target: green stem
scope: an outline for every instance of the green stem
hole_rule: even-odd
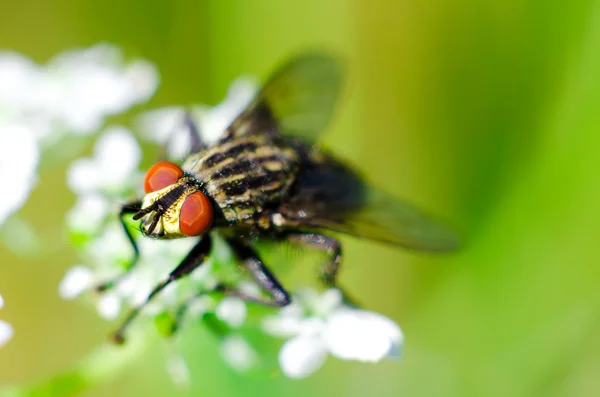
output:
[[[153,339],[146,335],[139,334],[135,337],[131,337],[125,345],[119,346],[106,344],[96,348],[83,358],[70,369],[62,373],[22,386],[11,386],[0,390],[0,397],[41,397],[74,396],[92,387],[110,380],[122,374],[124,369],[130,364],[152,343]]]

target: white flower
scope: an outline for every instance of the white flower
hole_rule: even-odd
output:
[[[158,75],[154,66],[142,60],[126,62],[118,48],[105,44],[82,50],[70,51],[59,54],[46,65],[38,65],[26,57],[14,52],[0,52],[0,183],[4,186],[10,186],[11,194],[2,195],[0,202],[0,225],[25,203],[36,181],[36,173],[40,155],[39,146],[47,147],[58,139],[65,130],[75,133],[88,134],[100,128],[107,116],[123,112],[134,105],[148,100],[158,87]],[[122,160],[128,160],[136,166],[139,159],[139,153],[130,153],[118,161],[108,162],[106,156],[98,161],[104,164],[106,172],[112,172],[111,182],[117,184],[122,182],[121,176],[131,171]],[[101,177],[88,168],[100,164],[85,162],[79,168],[88,170],[74,175],[78,187],[105,183],[106,179],[97,180]],[[119,144],[109,146],[110,157],[122,154]],[[114,168],[106,168],[107,164],[112,164]],[[123,139],[116,139],[120,144]]]
[[[70,188],[78,194],[113,193],[119,193],[124,191],[124,187],[128,186],[132,183],[128,179],[132,177],[138,166],[141,158],[141,149],[130,131],[123,127],[108,127],[95,144],[93,157],[78,159],[70,166],[67,175],[67,182]]]
[[[66,51],[57,55],[46,65],[38,65],[23,55],[11,52],[0,53],[0,109],[25,124],[31,127],[36,138],[51,144],[65,130],[80,134],[88,134],[97,130],[101,127],[106,117],[123,112],[132,106],[146,101],[152,96],[158,86],[159,78],[156,68],[151,64],[143,60],[126,61],[118,48],[107,44],[100,44],[89,48]]]
[[[236,297],[227,297],[222,299],[216,309],[215,313],[219,319],[227,323],[233,327],[237,327],[241,326],[246,318],[247,312],[246,304],[240,299]]]
[[[6,321],[0,320],[0,347],[1,347],[7,343],[12,337],[14,332],[12,326],[8,323]],[[0,309],[3,307],[4,303],[2,296],[0,294]]]
[[[39,151],[31,129],[25,124],[21,124],[14,122],[7,122],[6,124],[0,115],[0,185],[5,186],[5,194],[0,195],[0,225],[2,225],[8,216],[20,209],[27,199],[36,181],[36,170],[39,160]]]
[[[197,241],[193,239],[161,240],[142,238],[138,240],[140,257],[134,269],[122,277],[114,287],[100,295],[96,303],[97,311],[101,317],[111,320],[119,316],[124,305],[131,307],[141,304],[156,285],[165,279],[168,275],[190,250]],[[133,250],[119,223],[114,220],[104,228],[102,233],[87,246],[85,250],[93,266],[76,266],[68,270],[59,287],[59,294],[66,299],[71,299],[92,287],[124,274],[123,264],[128,263],[133,257]],[[210,259],[188,277],[173,283],[159,294],[144,310],[144,314],[155,315],[166,308],[174,308],[195,294],[199,288],[212,289],[216,281],[211,273],[211,263]]]
[[[400,329],[394,322],[380,314],[347,306],[342,303],[342,296],[339,290],[331,289],[319,296],[314,291],[305,291],[296,298],[291,305],[281,310],[278,316],[267,318],[264,323],[265,331],[276,336],[291,337],[283,346],[279,354],[279,359],[282,370],[287,376],[294,378],[306,377],[322,366],[328,353],[340,359],[368,362],[377,362],[387,357],[398,358],[403,340],[403,335]]]
[[[188,108],[181,106],[174,106],[162,108],[144,113],[138,117],[136,124],[144,138],[168,146],[168,154],[170,158],[177,159],[185,155],[190,146],[189,133],[184,122],[184,117],[186,109],[190,111],[201,136],[202,141],[209,145],[217,141],[225,130],[250,102],[257,91],[257,84],[249,78],[239,78],[233,82],[228,91],[226,98],[219,104],[213,107],[209,107],[202,105],[193,105]]]
[[[167,359],[166,364],[166,368],[169,375],[173,381],[176,385],[182,388],[187,388],[191,383],[191,377],[188,366],[182,356],[174,354]]]
[[[256,352],[248,343],[245,339],[238,335],[231,335],[224,339],[221,345],[221,354],[231,367],[239,372],[246,372],[257,364],[258,360],[258,356]]]
[[[93,278],[93,271],[88,267],[82,265],[78,265],[69,269],[62,280],[59,285],[59,295],[64,299],[73,299],[92,286]]]
[[[0,109],[6,110],[7,109],[25,109],[29,107],[33,96],[37,92],[36,85],[40,78],[41,70],[33,61],[22,55],[14,52],[4,52],[0,54]]]
[[[100,44],[88,49],[63,52],[49,62],[41,82],[42,94],[38,98],[38,107],[47,111],[54,118],[60,121],[69,130],[76,133],[88,134],[100,128],[106,116],[121,113],[136,104],[144,102],[152,96],[158,85],[158,73],[153,65],[140,59],[126,65],[119,48],[106,44]]]
[[[87,234],[92,236],[100,230],[108,215],[115,215],[109,213],[111,207],[107,199],[101,195],[93,194],[78,196],[76,203],[67,214],[67,224],[70,230]]]
[[[72,233],[81,234],[90,237],[100,235],[104,225],[110,220],[117,220],[119,206],[133,199],[132,194],[138,195],[142,186],[142,173],[137,169],[141,158],[141,150],[132,134],[125,127],[108,127],[95,144],[93,156],[89,158],[81,158],[74,161],[70,166],[67,172],[67,184],[78,196],[75,206],[67,213],[67,225]],[[128,258],[131,254],[131,248],[126,246],[124,258]]]

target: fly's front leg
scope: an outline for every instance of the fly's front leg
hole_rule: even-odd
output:
[[[135,201],[130,203],[123,205],[119,213],[119,220],[128,239],[132,247],[134,255],[132,259],[127,266],[124,273],[113,279],[105,282],[96,286],[95,291],[102,292],[115,286],[118,281],[120,280],[134,268],[139,258],[139,249],[136,242],[127,225],[124,218],[127,215],[137,213],[141,209],[142,201]]]
[[[340,242],[336,239],[332,237],[314,233],[304,233],[302,234],[292,234],[288,235],[288,240],[292,243],[317,249],[325,252],[328,256],[328,260],[323,266],[321,272],[321,278],[324,284],[329,287],[335,287],[342,259],[342,248]]]
[[[240,261],[263,290],[268,293],[270,299],[254,296],[248,293],[233,287],[222,284],[218,284],[213,291],[221,292],[229,296],[235,296],[245,301],[259,304],[271,307],[280,307],[285,306],[292,302],[289,294],[262,262],[255,251],[245,243],[241,241],[229,238],[228,242]],[[211,291],[201,291],[180,306],[176,312],[172,332],[176,332],[189,308],[195,300],[199,299],[203,296],[210,294]],[[215,322],[208,317],[206,319],[210,328],[218,335],[222,335],[227,331],[220,328],[219,324]]]
[[[253,249],[243,242],[235,239],[227,240],[239,259],[254,279],[264,291],[268,293],[270,299],[252,296],[242,291],[222,284],[217,286],[217,290],[222,292],[227,295],[239,297],[243,300],[273,307],[282,307],[291,303],[291,299],[289,294],[264,264]]]
[[[129,314],[125,319],[120,327],[114,334],[114,341],[120,343],[124,343],[124,333],[129,325],[149,302],[166,287],[173,282],[189,274],[203,263],[208,255],[211,248],[211,240],[209,235],[207,234],[198,242],[174,270],[169,274],[167,278],[157,285],[147,297],[143,303],[131,310]]]

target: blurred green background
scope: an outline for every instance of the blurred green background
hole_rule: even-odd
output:
[[[464,235],[465,247],[454,255],[430,256],[405,252],[347,238],[341,282],[368,307],[396,320],[407,335],[403,361],[370,365],[329,359],[325,367],[307,380],[295,381],[283,377],[249,378],[236,374],[221,360],[215,339],[201,327],[186,334],[182,345],[193,375],[192,391],[177,390],[164,370],[163,350],[151,350],[109,382],[86,392],[84,396],[185,395],[228,396],[594,396],[600,394],[600,309],[600,252],[597,240],[600,216],[600,1],[390,1],[209,1],[23,0],[3,3],[0,18],[0,46],[27,54],[40,62],[65,49],[107,41],[121,45],[128,56],[142,56],[157,64],[163,79],[158,92],[146,107],[192,103],[215,104],[223,98],[230,82],[241,74],[263,78],[285,58],[307,47],[326,47],[347,58],[352,81],[334,125],[323,142],[366,172],[371,181],[449,221]],[[56,288],[66,269],[79,261],[63,234],[64,214],[75,200],[65,185],[65,164],[40,168],[40,182],[21,214],[56,241],[57,250],[43,257],[20,258],[0,244],[0,290],[7,303],[0,315],[14,325],[16,337],[0,351],[0,385],[45,377],[67,368],[100,343],[113,328],[85,306],[59,299]],[[293,288],[303,276],[302,269],[283,278]]]

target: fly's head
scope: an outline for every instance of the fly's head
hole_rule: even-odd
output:
[[[196,180],[190,176],[184,174],[182,170],[175,164],[167,162],[159,162],[149,169],[145,177],[144,186],[146,194],[143,200],[141,209],[133,216],[133,220],[141,220],[141,230],[144,235],[156,238],[175,238],[197,236],[202,235],[211,227],[214,217],[212,202],[200,191]]]

